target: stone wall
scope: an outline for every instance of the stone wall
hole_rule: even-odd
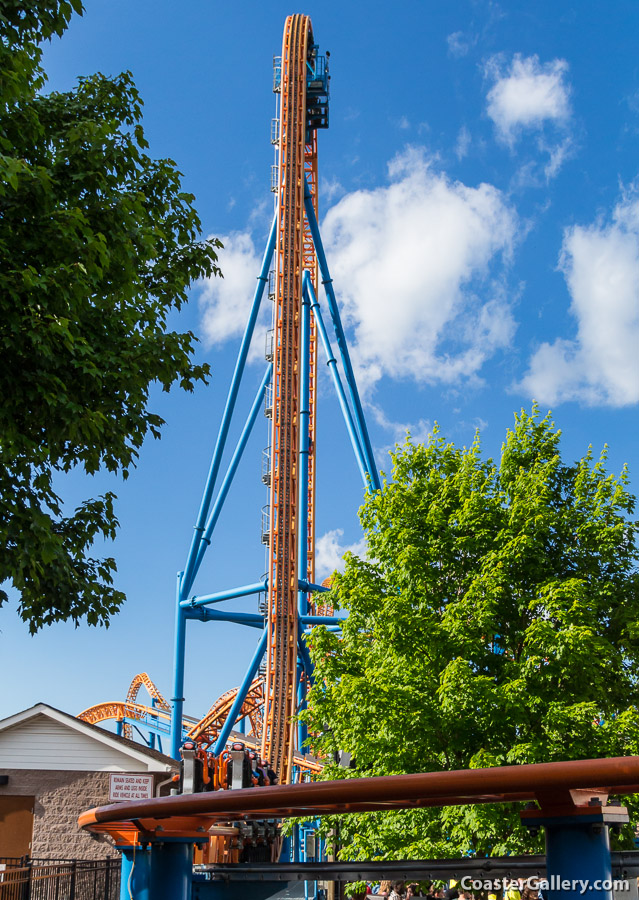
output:
[[[8,783],[0,786],[0,795],[26,795],[35,797],[33,836],[31,857],[49,859],[98,859],[120,856],[108,838],[101,836],[94,837],[80,830],[77,825],[78,816],[86,810],[109,802],[109,772],[104,772],[0,769],[0,774],[9,775]],[[163,780],[168,776],[155,774],[155,782]]]

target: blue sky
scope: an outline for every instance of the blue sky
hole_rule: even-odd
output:
[[[167,421],[162,440],[144,445],[136,472],[126,484],[105,476],[89,481],[76,473],[61,487],[69,504],[111,487],[119,494],[120,537],[104,551],[115,555],[128,602],[109,630],[57,625],[32,638],[9,606],[0,612],[4,684],[0,716],[43,700],[73,713],[102,700],[123,699],[132,676],[145,670],[170,697],[175,573],[183,566],[243,323],[272,213],[270,122],[274,112],[272,57],[280,51],[283,22],[289,12],[310,13],[320,48],[331,52],[331,128],[319,134],[320,214],[326,249],[360,377],[372,437],[382,469],[389,449],[408,429],[423,438],[436,420],[450,440],[467,445],[479,427],[487,456],[497,454],[514,411],[538,398],[542,409],[552,408],[563,433],[563,454],[570,460],[607,443],[613,472],[627,462],[637,491],[639,304],[639,67],[635,56],[639,8],[632,0],[619,0],[605,9],[592,0],[567,3],[464,0],[383,3],[313,2],[298,10],[277,2],[231,4],[88,0],[86,14],[44,53],[51,89],[67,89],[78,75],[131,69],[145,103],[145,128],[153,156],[175,158],[201,215],[204,233],[222,237],[226,247],[219,259],[226,280],[194,287],[190,307],[173,323],[200,335],[199,355],[213,365],[212,383],[192,395],[152,393],[152,405]],[[260,478],[260,450],[268,442],[265,422],[259,421],[196,589],[205,593],[258,579],[264,570],[259,511],[267,499]],[[360,541],[356,512],[362,498],[358,475],[327,376],[321,373],[319,396],[318,517],[321,574],[326,574],[340,551]],[[187,651],[187,711],[198,716],[241,677],[258,635],[235,626],[191,624]],[[264,370],[262,336],[258,336],[240,405],[246,410]]]

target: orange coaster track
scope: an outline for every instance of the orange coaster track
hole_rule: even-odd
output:
[[[360,405],[350,410],[317,299],[320,270],[330,313],[353,407],[357,393],[317,223],[318,205],[317,129],[328,127],[328,55],[319,55],[309,16],[295,14],[286,18],[280,66],[276,67],[275,90],[279,95],[277,189],[276,210],[244,336],[240,346],[184,571],[178,575],[171,727],[171,755],[177,759],[185,735],[219,757],[235,724],[246,719],[252,740],[285,784],[293,779],[293,759],[300,772],[318,768],[315,760],[303,758],[305,728],[294,721],[312,678],[312,663],[302,637],[318,623],[338,630],[340,619],[317,597],[326,587],[315,584],[315,527],[317,344],[323,342],[365,488],[376,483],[362,449],[366,430]],[[268,541],[266,572],[260,581],[212,594],[193,594],[194,582],[264,396],[270,397],[271,436],[265,482],[269,487],[269,524],[262,529],[262,541]],[[190,720],[183,716],[187,621],[234,621],[264,630],[241,686],[223,694],[201,721]],[[273,351],[267,353],[268,367],[221,485],[216,485],[255,325],[272,264],[275,273]],[[134,679],[125,703],[98,704],[80,715],[87,721],[119,720],[127,737],[139,723],[163,733],[168,703],[143,673]],[[257,613],[220,609],[217,603],[266,592],[266,600]],[[154,700],[150,708],[136,701],[142,685]]]
[[[299,428],[300,328],[303,267],[316,271],[313,241],[305,228],[304,205],[304,176],[307,171],[314,189],[317,181],[317,160],[315,130],[311,131],[311,144],[306,144],[306,101],[307,61],[313,45],[312,25],[309,16],[293,15],[286,19],[282,51],[278,200],[277,218],[275,338],[273,372],[273,417],[271,445],[273,456],[270,503],[269,581],[267,619],[266,682],[262,755],[274,765],[284,783],[290,781],[294,736],[293,718],[296,703],[298,608],[298,464]],[[313,574],[314,548],[314,465],[309,466],[307,564],[309,575]],[[315,344],[312,348],[311,399],[315,397]],[[312,402],[311,421],[314,432],[314,406]]]
[[[169,733],[171,718],[169,704],[146,673],[140,673],[134,677],[128,691],[126,701],[114,701],[100,703],[86,709],[76,717],[81,720],[96,725],[109,720],[122,723],[122,736],[133,739],[132,720],[142,727],[156,727],[161,724],[166,726],[165,734]],[[200,749],[207,750],[215,743],[233,705],[238,691],[237,686],[221,695],[202,719],[198,721],[191,717],[183,717],[182,726],[187,739],[196,741]],[[247,746],[257,748],[262,732],[264,697],[264,680],[256,677],[252,683],[239,713],[235,717],[234,724],[245,718],[249,720],[252,729],[243,739]],[[294,753],[294,762],[305,772],[321,772],[321,764],[309,757]],[[156,700],[158,706],[150,706],[136,702],[140,687],[145,687],[151,697]]]
[[[172,708],[146,673],[140,673],[134,677],[129,688],[126,701],[114,701],[100,703],[86,709],[78,715],[79,719],[95,725],[110,720],[122,723],[122,735],[133,740],[133,730],[130,720],[139,722],[141,726],[158,723],[166,723],[168,734],[171,717],[170,712]],[[204,717],[198,721],[191,717],[183,717],[183,728],[189,739],[196,740],[204,750],[215,742],[235,700],[238,688],[233,688],[222,695],[213,705]],[[261,733],[264,693],[263,679],[254,679],[240,712],[236,717],[236,722],[248,717],[251,727],[253,741],[250,736],[248,742],[253,744]],[[156,701],[155,707],[136,702],[141,687],[145,688],[152,699]]]
[[[196,741],[200,747],[206,749],[214,743],[231,710],[239,688],[234,688],[221,695],[208,712],[198,723],[189,730],[187,737]],[[236,722],[247,717],[251,725],[251,732],[253,736],[261,735],[262,727],[264,696],[264,683],[262,678],[256,678],[252,683],[250,687],[240,713],[236,718]]]

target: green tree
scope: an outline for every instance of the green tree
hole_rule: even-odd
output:
[[[113,538],[117,527],[112,493],[87,501],[68,516],[54,487],[54,477],[79,465],[90,475],[102,468],[128,476],[147,431],[158,437],[163,420],[148,408],[149,389],[155,382],[167,391],[175,383],[187,390],[206,378],[209,366],[193,364],[194,335],[167,330],[168,315],[184,304],[192,280],[217,273],[216,240],[198,242],[200,223],[190,194],[183,192],[175,162],[149,158],[141,123],[141,102],[129,72],[110,79],[100,74],[80,78],[74,91],[44,94],[41,42],[65,31],[73,12],[82,13],[80,0],[0,0],[0,16],[0,414],[0,583],[10,581],[20,594],[19,612],[32,631],[60,619],[106,624],[125,598],[113,587],[114,559],[90,557],[95,538]]]
[[[349,612],[341,637],[317,627],[310,646],[317,677],[305,718],[314,733],[313,749],[329,758],[339,749],[351,752],[357,764],[350,771],[329,763],[324,778],[434,771],[632,754],[639,752],[639,582],[637,570],[637,524],[628,519],[634,507],[625,469],[618,478],[606,473],[606,452],[595,462],[590,451],[574,465],[562,462],[559,450],[560,432],[534,408],[531,416],[522,411],[504,442],[499,464],[481,459],[479,439],[468,449],[457,449],[436,431],[425,446],[407,442],[393,454],[392,480],[385,480],[381,491],[367,498],[360,514],[367,542],[367,560],[347,554],[344,574],[335,574],[331,601]],[[465,807],[345,816],[339,823],[348,856],[398,858],[511,853],[539,846],[520,825],[517,805]]]

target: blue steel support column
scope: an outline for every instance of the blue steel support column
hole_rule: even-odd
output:
[[[297,714],[306,708],[306,699],[302,677],[304,670],[301,660],[298,659],[297,668]],[[301,753],[304,752],[303,748],[307,735],[307,729],[304,723],[298,721],[297,726],[297,732],[298,748]]]
[[[556,824],[546,824],[547,877],[550,889],[543,894],[551,900],[583,900],[584,893],[593,900],[612,900],[613,894],[611,888],[612,871],[608,827],[603,824],[583,824],[575,817],[570,823]],[[607,890],[601,886],[607,884]]]
[[[308,574],[308,487],[309,453],[310,397],[310,367],[309,363],[310,345],[310,307],[308,293],[304,290],[302,301],[300,336],[301,350],[300,373],[299,424],[300,443],[299,450],[299,463],[298,530],[298,582],[307,580]],[[307,614],[307,593],[301,589],[298,593],[298,611],[300,615]]]
[[[304,641],[304,636],[305,632],[302,623],[303,619],[325,618],[321,617],[299,616],[298,629],[298,656],[305,672],[308,685],[312,686],[314,682],[313,666],[308,649]],[[303,745],[307,738],[308,734],[307,726],[303,723],[299,723],[298,728],[298,736],[299,748],[302,752]],[[299,711],[306,708],[306,696],[304,696],[297,705]]]
[[[118,847],[122,855],[122,864],[120,884],[120,900],[151,900],[150,887],[150,850],[137,847]]]
[[[219,734],[213,750],[214,755],[217,756],[223,751],[234,723],[240,713],[243,704],[251,684],[257,672],[266,648],[267,632],[265,628],[263,634],[259,642],[252,660],[246,673],[244,680],[239,688],[230,711],[224,724]]]
[[[279,862],[290,862],[292,858],[292,844],[291,837],[287,835],[282,837],[282,843],[280,857]]]
[[[218,435],[192,540],[185,568],[182,599],[191,589],[196,570],[196,562],[207,515],[228,433],[247,356],[265,286],[268,280],[268,273],[275,245],[277,229],[277,217],[275,217],[272,224],[249,317],[239,352]]]
[[[300,852],[301,848],[300,843],[300,826],[296,824],[293,826],[292,841],[292,845],[291,862],[300,862]]]
[[[174,676],[171,719],[171,737],[170,754],[175,759],[179,759],[179,751],[182,741],[182,727],[184,695],[185,648],[186,634],[186,617],[185,612],[180,605],[180,595],[183,573],[179,572],[177,578],[176,595],[177,593],[174,645]]]
[[[593,790],[595,795],[587,805],[571,805],[570,800],[562,807],[555,804],[551,813],[545,810],[541,799],[541,809],[524,810],[520,814],[523,824],[530,828],[544,827],[546,835],[546,885],[542,883],[544,896],[551,900],[577,900],[586,896],[591,900],[612,900],[612,871],[608,825],[624,825],[630,820],[626,807],[606,804],[606,797]]]
[[[361,446],[359,437],[345,393],[337,366],[337,362],[332,350],[319,304],[309,274],[305,270],[303,278],[304,292],[309,295],[311,309],[322,341],[338,398],[356,459],[365,487],[368,488],[367,465]]]
[[[312,687],[314,682],[313,667],[309,652],[303,639],[304,635],[304,630],[298,625],[298,651],[299,657],[304,667],[307,676]]]
[[[305,183],[305,208],[308,224],[312,235],[318,262],[325,288],[329,309],[334,326],[340,353],[346,376],[361,441],[371,478],[372,490],[379,490],[381,485],[365,421],[344,332],[323,246],[317,220],[313,206],[312,197],[307,181]]]
[[[300,362],[299,437],[298,544],[298,587],[308,579],[308,482],[309,460],[310,390],[310,307],[308,292],[303,290],[300,330],[301,358]],[[303,666],[298,658],[297,673],[297,711],[305,705],[305,684],[302,678]],[[298,616],[308,613],[308,596],[305,590],[298,590]],[[301,751],[306,735],[304,726],[300,723],[298,727],[298,747]]]
[[[193,841],[180,840],[172,842],[157,843],[151,844],[150,900],[191,900],[193,869]]]

